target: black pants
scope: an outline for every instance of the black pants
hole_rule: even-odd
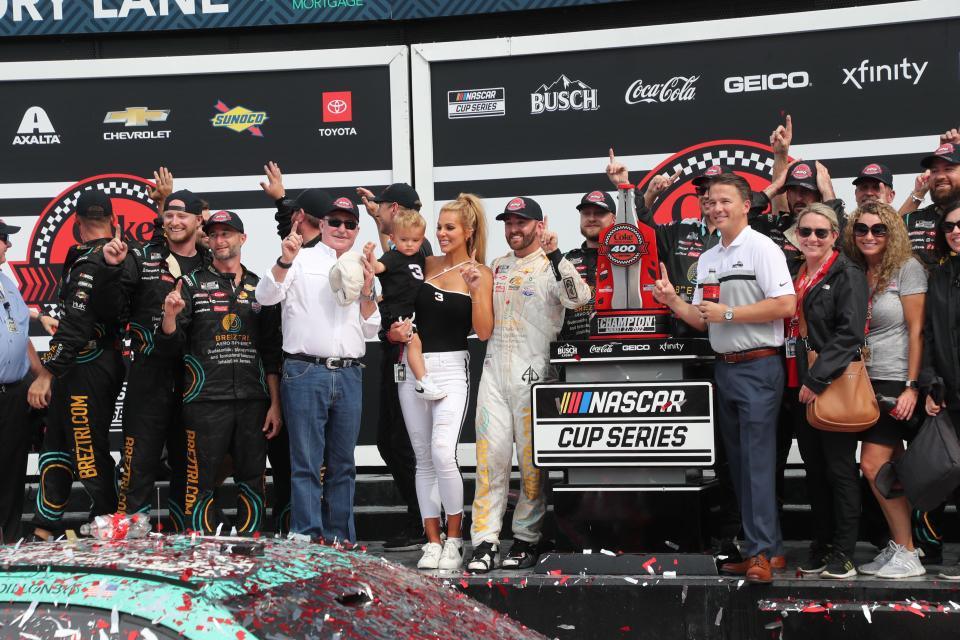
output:
[[[267,455],[271,466],[272,476],[272,530],[277,533],[285,534],[290,531],[291,487],[291,473],[289,445],[289,435],[285,426],[275,438],[269,440]]]
[[[396,484],[398,490],[407,506],[408,515],[413,522],[420,524],[421,518],[416,494],[415,479],[416,461],[402,414],[399,401],[397,384],[394,380],[394,364],[400,362],[400,345],[394,345],[384,341],[381,345],[381,369],[379,418],[377,430],[377,448]],[[411,375],[408,369],[407,375]]]
[[[797,400],[798,389],[789,389],[785,392],[784,403],[793,419],[793,427],[804,464],[806,475],[806,486],[812,512],[814,531],[814,543],[823,546],[830,544],[852,558],[858,536],[860,512],[860,476],[856,456],[859,434],[822,431],[810,426],[806,419],[806,407]]]
[[[120,353],[106,348],[90,361],[76,363],[65,375],[54,380],[39,463],[40,487],[38,494],[34,522],[37,527],[50,530],[57,527],[61,521],[69,499],[74,476],[78,477],[92,501],[90,516],[114,513],[117,509],[117,487],[116,466],[110,453],[109,432],[117,397],[123,382],[124,366]]]
[[[182,415],[186,460],[184,513],[186,526],[196,532],[215,533],[219,522],[216,509],[213,505],[217,475],[228,452],[233,460],[233,478],[238,491],[236,527],[239,533],[255,533],[263,526],[264,510],[264,477],[267,449],[267,440],[262,429],[268,406],[267,400],[192,401],[183,406]]]
[[[925,512],[915,509],[912,513],[912,524],[914,544],[921,546],[925,552],[942,552],[944,533],[944,514],[947,503],[946,501],[935,509]],[[949,410],[948,415],[955,429],[960,433],[960,411]],[[960,486],[953,491],[951,498],[955,506],[960,510]],[[923,405],[918,403],[917,411],[923,411]],[[922,417],[926,417],[925,410]]]
[[[27,391],[33,376],[28,375],[23,381],[0,386],[0,458],[0,467],[3,471],[0,475],[0,526],[3,543],[15,543],[21,536],[21,524],[26,478],[26,471],[29,448],[32,438]]]
[[[118,511],[128,513],[149,511],[155,482],[160,470],[164,446],[168,448],[168,457],[172,470],[168,500],[171,514],[182,514],[183,496],[184,459],[182,446],[173,444],[182,442],[181,426],[179,422],[181,394],[179,390],[182,378],[182,361],[178,358],[167,358],[137,354],[129,369],[123,408],[123,472],[120,483]]]

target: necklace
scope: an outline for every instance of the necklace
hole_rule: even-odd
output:
[[[452,270],[463,265],[472,262],[469,260],[464,260],[452,266],[447,268],[436,274],[427,279],[427,281],[432,280],[439,277]]]

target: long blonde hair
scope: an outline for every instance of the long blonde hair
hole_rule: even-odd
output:
[[[911,245],[906,227],[899,213],[888,204],[872,201],[863,204],[850,214],[844,233],[844,248],[849,257],[867,272],[868,267],[865,257],[856,244],[852,228],[864,214],[872,214],[879,217],[888,230],[886,243],[880,265],[876,274],[876,281],[872,289],[875,294],[884,292],[888,284],[901,268],[913,255]]]
[[[440,213],[447,211],[458,214],[462,228],[472,230],[472,235],[468,238],[466,243],[468,255],[475,255],[478,264],[485,264],[486,232],[486,219],[484,209],[480,198],[474,194],[466,193],[460,193],[456,199],[444,205]]]

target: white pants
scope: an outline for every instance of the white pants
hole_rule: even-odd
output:
[[[415,390],[415,380],[407,368],[407,379],[399,384],[399,397],[402,411],[416,459],[416,491],[422,518],[440,518],[441,504],[447,516],[459,514],[463,511],[463,482],[457,459],[457,446],[469,403],[469,353],[465,351],[424,353],[426,369],[432,381],[448,394],[440,401],[424,401]]]

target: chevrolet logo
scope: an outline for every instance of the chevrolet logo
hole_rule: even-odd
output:
[[[105,115],[104,123],[118,124],[122,123],[127,127],[142,127],[147,126],[149,122],[162,122],[166,121],[170,111],[169,109],[156,109],[152,110],[146,107],[127,107],[124,111],[110,111]]]

